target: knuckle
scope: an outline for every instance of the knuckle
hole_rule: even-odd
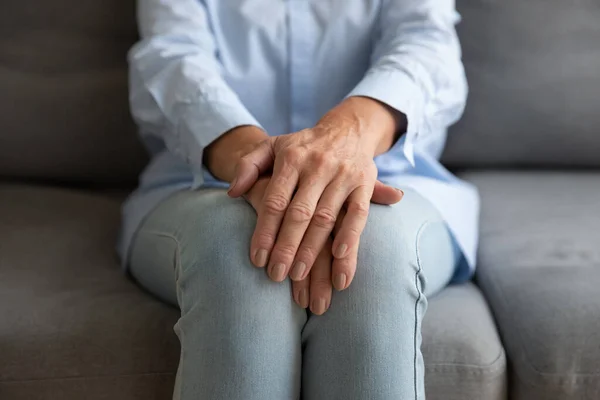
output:
[[[282,151],[282,155],[283,159],[287,164],[296,165],[301,161],[303,151],[295,147],[290,147],[288,148],[287,148]]]
[[[250,159],[250,155],[248,154],[239,159],[237,166],[239,168],[247,168],[247,167],[252,165],[252,163]]]
[[[338,174],[343,177],[349,177],[353,175],[354,171],[354,167],[350,164],[346,162],[341,164],[340,164],[338,168]]]
[[[347,234],[350,236],[360,237],[362,233],[362,232],[358,227],[354,226],[350,226],[347,230]]]
[[[312,154],[312,163],[318,166],[322,166],[327,162],[327,158],[325,153],[320,151]]]
[[[254,166],[253,161],[247,157],[249,156],[243,156],[237,163],[235,167],[235,171],[236,175],[238,175],[242,172],[247,171],[251,171]]]
[[[323,276],[315,277],[314,273],[310,280],[311,292],[316,293],[318,298],[318,295],[325,296],[330,293],[331,285],[331,281],[329,277]]]
[[[376,164],[372,161],[371,161],[364,171],[365,171],[366,177],[374,180],[376,179],[378,174],[378,170]]]
[[[312,157],[312,163],[317,169],[322,170],[329,170],[333,164],[334,156],[328,152],[315,152]]]
[[[306,263],[306,265],[310,267],[314,262],[317,258],[319,252],[314,248],[310,246],[306,245],[302,245],[298,252],[299,257],[298,258]]]
[[[264,199],[263,204],[263,208],[266,213],[271,214],[280,214],[284,212],[287,208],[288,204],[288,199],[281,194],[272,194]]]
[[[336,224],[337,216],[335,212],[329,208],[325,207],[319,207],[316,211],[313,217],[313,220],[316,226],[322,228],[331,228]]]
[[[360,182],[365,182],[370,176],[367,170],[363,169],[358,171],[357,171],[355,175],[357,181]]]
[[[335,259],[332,265],[332,269],[336,272],[346,272],[349,268],[349,261],[350,257],[346,256],[345,258],[341,258]]]
[[[289,178],[287,175],[279,174],[271,178],[274,183],[275,183],[277,187],[285,187],[287,184],[289,180]]]
[[[350,257],[346,257],[345,259],[336,260],[335,270],[338,272],[342,272],[347,274],[348,276],[352,276],[355,269],[354,264],[355,266],[355,259],[354,259]]]
[[[280,259],[283,261],[289,261],[294,258],[296,253],[297,249],[293,244],[283,243],[277,243],[273,251],[273,257]]]
[[[351,214],[361,218],[367,218],[369,211],[369,207],[370,207],[369,203],[362,201],[352,201],[350,202],[349,202],[347,207],[348,211],[348,214]]]
[[[309,287],[309,283],[308,279],[305,279],[301,281],[292,281],[293,290],[296,292]]]
[[[257,232],[255,236],[255,240],[256,244],[262,248],[270,249],[272,247],[275,240],[275,236],[274,235],[270,233],[265,231],[260,231],[262,232]]]
[[[297,223],[306,223],[311,220],[313,214],[312,209],[309,205],[299,202],[293,202],[289,207],[287,212],[289,217],[292,222]]]

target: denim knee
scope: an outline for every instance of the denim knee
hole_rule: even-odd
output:
[[[416,252],[418,230],[409,229],[404,213],[392,207],[373,205],[365,228],[362,235],[359,250],[356,276],[352,285],[357,287],[356,292],[374,291],[379,299],[383,301],[386,296],[396,297],[400,291],[413,296],[420,296],[415,283],[420,284],[419,279],[420,267],[417,261]]]
[[[179,205],[184,209],[185,217],[180,219],[177,229],[173,234],[178,242],[179,251],[177,273],[178,290],[184,292],[188,301],[197,302],[199,307],[214,307],[223,315],[234,315],[258,319],[262,319],[261,315],[273,315],[273,313],[291,313],[294,306],[289,282],[279,283],[272,282],[268,277],[265,270],[253,266],[249,258],[250,240],[256,224],[256,213],[243,199],[230,199],[223,190],[200,195],[196,205],[192,197]]]

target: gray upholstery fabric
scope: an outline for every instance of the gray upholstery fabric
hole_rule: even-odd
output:
[[[600,173],[473,172],[463,175],[481,189],[483,205],[478,281],[498,321],[501,333],[512,367],[512,400],[600,400]]]
[[[128,111],[126,52],[136,38],[134,11],[135,0],[64,0],[46,1],[24,0],[2,0],[0,4],[0,103],[2,107],[0,114],[0,176],[44,178],[101,182],[133,182],[147,157],[136,137],[135,130]]]
[[[50,188],[0,185],[0,322],[0,397],[4,400],[45,400],[76,399],[97,400],[170,399],[179,350],[172,328],[177,318],[177,310],[164,305],[139,289],[122,275],[113,254],[113,248],[119,216],[119,198]],[[423,344],[426,363],[428,400],[505,400],[506,375],[504,354],[489,311],[479,291],[472,284],[450,287],[432,300],[424,323]]]
[[[463,285],[450,286],[429,301],[429,307],[423,323],[423,338],[422,349],[426,365],[426,394],[428,400],[495,400],[506,399],[507,376],[505,355],[489,309],[478,288],[471,283]]]
[[[140,290],[123,276],[114,254],[114,244],[118,225],[120,201],[111,198],[56,189],[0,185],[0,399],[5,400],[49,400],[76,399],[97,400],[170,399],[179,350],[177,339],[172,328],[177,319],[177,311],[164,305]]]
[[[470,96],[464,117],[451,131],[444,159],[448,164],[456,167],[523,166],[600,166],[600,77],[600,3],[596,0],[565,1],[561,0],[505,0],[501,1],[457,0],[457,6],[463,17],[459,30],[470,88]]]

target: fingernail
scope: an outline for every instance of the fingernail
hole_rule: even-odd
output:
[[[346,285],[347,278],[346,274],[342,273],[335,275],[333,282],[335,288],[339,291],[345,289]]]
[[[277,263],[272,267],[270,276],[273,280],[278,281],[283,281],[285,277],[285,272],[286,268],[284,264],[282,263]]]
[[[268,254],[267,250],[263,249],[260,249],[256,252],[255,257],[256,267],[263,267],[265,266],[267,262]]]
[[[337,247],[337,248],[334,255],[335,258],[343,258],[345,254],[348,247],[346,244],[342,244]]]
[[[308,293],[307,289],[301,289],[298,296],[299,305],[303,308],[307,308],[309,302]]]
[[[325,312],[326,304],[326,302],[324,298],[320,298],[312,301],[311,310],[314,314],[321,315]]]
[[[306,268],[306,264],[300,261],[295,263],[290,274],[290,278],[293,280],[301,280],[305,272]]]
[[[395,189],[396,191],[400,193],[401,196],[404,196],[404,191],[400,189],[396,188]]]

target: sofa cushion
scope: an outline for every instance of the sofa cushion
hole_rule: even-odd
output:
[[[507,381],[506,358],[491,313],[479,289],[472,282],[467,284],[450,286],[429,300],[429,306],[422,325],[422,349],[426,367],[426,394],[428,400],[506,400]]]
[[[598,400],[600,396],[600,173],[574,173],[478,172],[465,174],[464,177],[478,186],[482,196],[482,209],[480,255],[477,278],[495,315],[512,367],[512,400]]]
[[[137,287],[121,273],[113,251],[119,216],[119,199],[109,196],[41,187],[0,185],[0,355],[0,398],[8,400],[46,400],[83,398],[90,400],[170,399],[179,352],[178,343],[172,329],[177,319],[178,311],[161,303]],[[450,287],[432,300],[423,325],[423,346],[426,363],[428,399],[459,400],[480,399],[483,392],[489,400],[505,399],[505,359],[490,313],[479,291],[471,284]]]
[[[94,400],[171,399],[179,349],[173,326],[177,319],[177,311],[161,303],[139,289],[123,275],[113,252],[119,217],[119,199],[71,191],[32,187],[0,185],[0,355],[0,398],[8,400],[28,400],[87,399]]]
[[[600,69],[600,9],[598,1],[590,0],[571,2],[560,0],[505,0],[501,1],[457,0],[457,6],[463,17],[459,30],[470,88],[470,94],[464,118],[451,131],[444,160],[453,167],[486,166],[600,166],[600,130],[600,80],[598,76]]]
[[[147,158],[136,137],[135,128],[128,111],[126,52],[136,38],[134,0],[64,0],[46,1],[24,0],[2,0],[0,4],[0,105],[0,176],[112,182],[134,181]]]

